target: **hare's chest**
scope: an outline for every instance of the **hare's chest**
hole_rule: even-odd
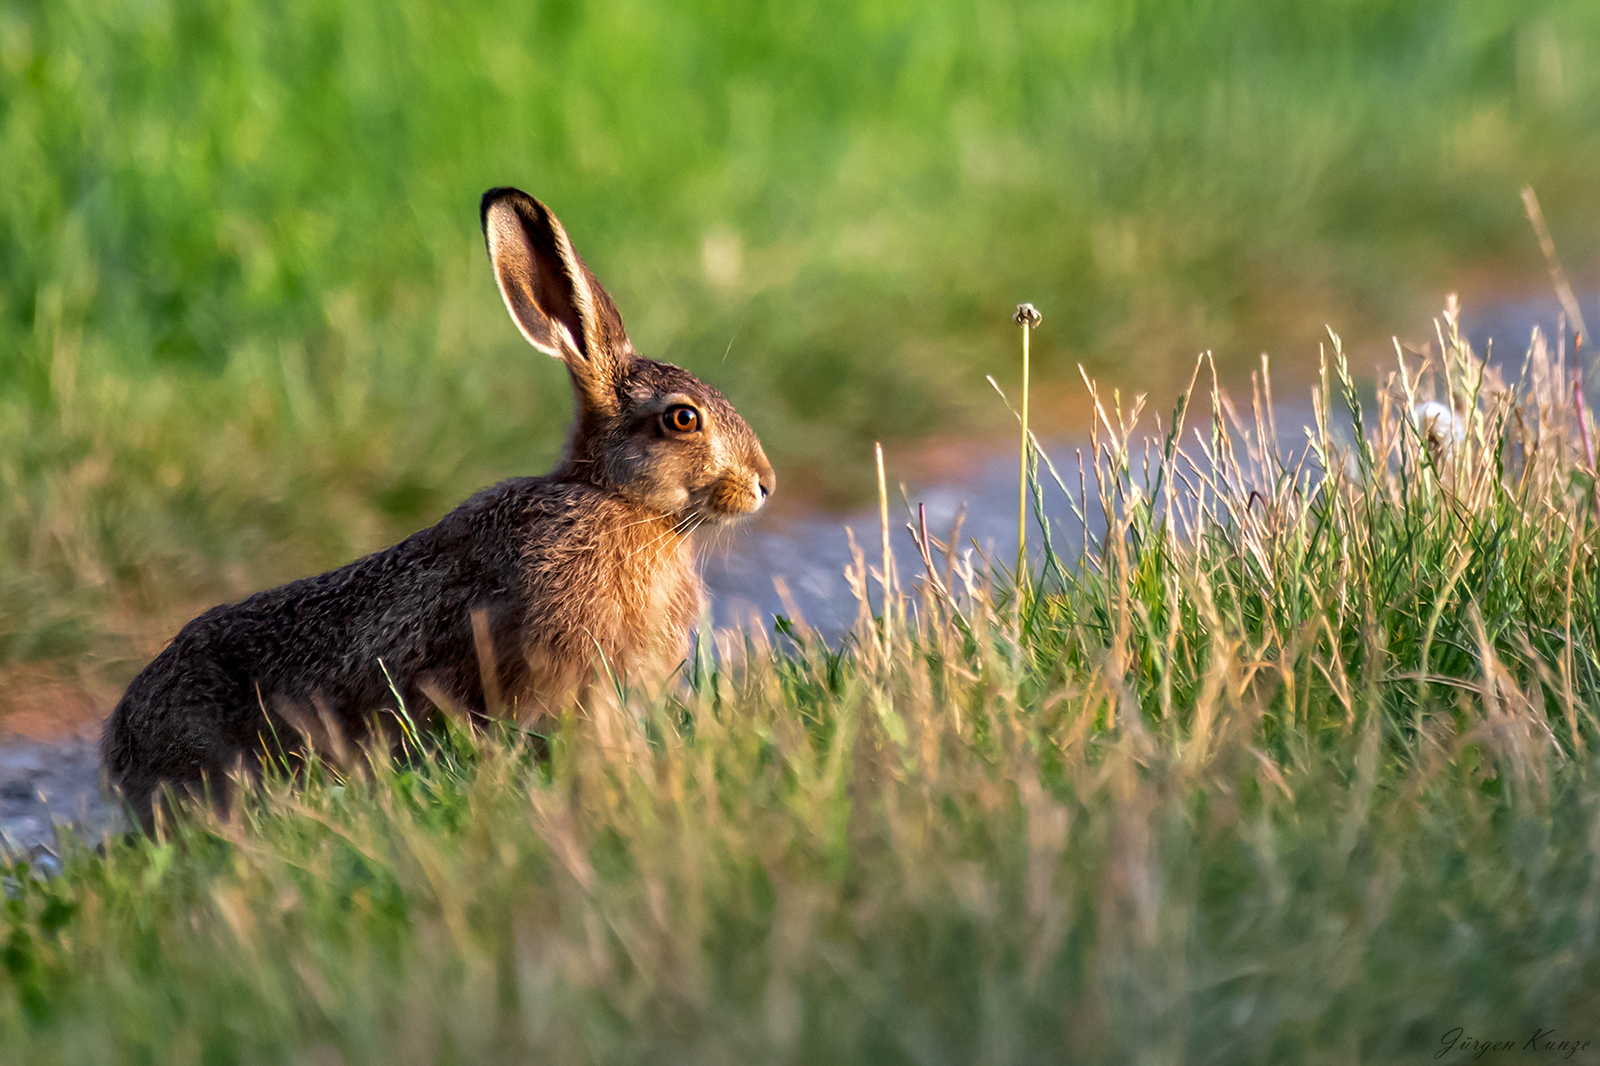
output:
[[[689,631],[700,614],[703,591],[690,546],[686,538],[674,538],[673,543],[660,545],[656,552],[619,552],[613,573],[612,598],[621,607],[614,621],[615,652],[622,661],[641,666],[668,659],[675,665],[687,645]]]
[[[689,541],[666,520],[643,520],[619,500],[594,492],[577,492],[557,516],[565,520],[534,529],[523,554],[526,628],[523,643],[526,658],[548,673],[579,678],[600,658],[611,668],[641,677],[673,669],[687,650],[689,631],[699,617],[703,590]]]
[[[622,521],[598,523],[543,562],[541,582],[547,592],[534,598],[546,601],[540,614],[563,633],[557,643],[575,642],[575,649],[602,653],[608,662],[630,671],[652,668],[663,660],[675,666],[686,648],[689,630],[698,617],[702,600],[702,586],[689,541],[668,529],[651,534],[647,527]]]

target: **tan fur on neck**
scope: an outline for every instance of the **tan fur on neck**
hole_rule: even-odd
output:
[[[585,487],[576,522],[553,545],[532,537],[526,559],[528,603],[561,605],[560,611],[546,611],[525,619],[525,652],[530,668],[527,688],[513,697],[519,719],[542,717],[583,696],[595,679],[610,674],[649,684],[661,681],[675,669],[688,650],[688,636],[702,609],[703,585],[695,565],[692,541],[681,520],[668,515],[642,519],[628,501]]]

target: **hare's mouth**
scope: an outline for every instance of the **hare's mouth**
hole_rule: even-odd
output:
[[[726,478],[692,491],[681,486],[671,490],[648,493],[624,493],[627,498],[673,523],[683,533],[706,526],[714,526],[735,522],[759,510],[765,502],[765,494],[759,491],[759,487],[745,487],[732,478]]]
[[[769,484],[757,475],[732,473],[705,484],[691,487],[682,485],[657,487],[653,490],[624,492],[632,501],[677,523],[681,531],[735,522],[760,510],[770,492]]]

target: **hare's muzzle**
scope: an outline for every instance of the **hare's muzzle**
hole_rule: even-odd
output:
[[[775,489],[775,474],[765,456],[758,448],[743,469],[730,471],[721,478],[711,493],[711,507],[725,518],[733,518],[750,514],[760,509]]]

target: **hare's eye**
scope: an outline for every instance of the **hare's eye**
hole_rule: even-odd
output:
[[[662,413],[662,421],[664,428],[677,433],[685,434],[697,431],[701,424],[700,412],[692,406],[686,405],[674,405]]]

